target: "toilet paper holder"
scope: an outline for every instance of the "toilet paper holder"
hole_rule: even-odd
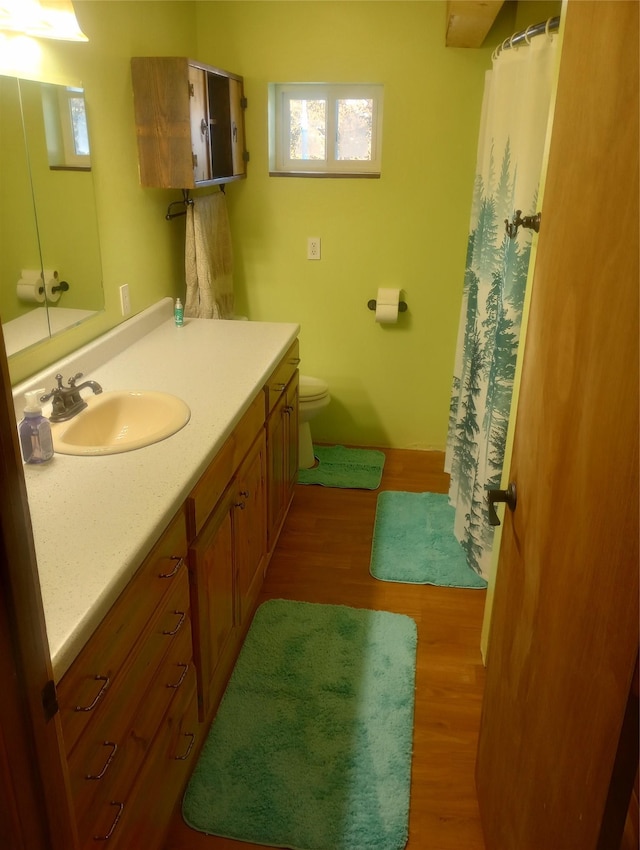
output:
[[[398,311],[402,313],[407,311],[408,307],[407,303],[401,300],[398,304]],[[377,303],[375,299],[372,299],[367,302],[367,306],[369,310],[376,311]]]

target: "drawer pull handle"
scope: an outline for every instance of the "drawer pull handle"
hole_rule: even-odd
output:
[[[290,364],[295,365],[297,366],[300,362],[300,358],[298,357],[294,357],[296,358],[290,358],[289,361]]]
[[[99,773],[94,775],[88,773],[85,778],[88,780],[99,780],[104,777],[118,749],[118,745],[114,742],[104,741],[103,746],[112,748],[103,767]]]
[[[178,681],[174,684],[167,684],[168,688],[176,689],[180,687],[185,679],[189,669],[189,663],[177,663],[177,666],[183,668],[182,673]]]
[[[244,491],[240,491],[239,496],[245,498],[249,498],[250,494],[251,493],[247,490],[242,490]]]
[[[95,675],[95,681],[102,681],[103,684],[95,698],[89,706],[76,706],[74,711],[81,712],[88,712],[94,709],[102,697],[109,686],[110,682],[109,677],[105,676]]]
[[[273,390],[276,392],[282,392],[286,389],[286,384],[284,383],[278,383],[273,385]]]
[[[177,562],[173,570],[169,573],[160,573],[158,578],[171,578],[175,576],[179,569],[183,566],[184,562],[184,558],[180,556],[171,556],[169,560],[173,561]]]
[[[241,509],[239,510],[244,510],[246,506],[245,502],[236,502],[238,503],[234,503],[234,507],[237,508]]]
[[[179,631],[183,624],[187,613],[176,610],[173,613],[179,616],[179,620],[177,624],[173,630],[163,630],[163,634],[169,636],[174,636]]]
[[[293,406],[289,405],[287,405],[284,409],[284,413],[287,415],[291,415],[293,412],[295,408]]]
[[[189,732],[185,732],[184,735],[185,737],[189,737],[190,739],[186,752],[180,756],[175,756],[175,760],[186,760],[189,756],[194,745],[196,737],[195,733]]]
[[[112,801],[109,805],[118,807],[118,812],[117,812],[110,828],[106,835],[102,836],[94,836],[94,840],[99,841],[105,841],[111,838],[115,830],[122,815],[124,808],[124,803],[115,801]]]

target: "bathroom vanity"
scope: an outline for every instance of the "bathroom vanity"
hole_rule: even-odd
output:
[[[107,389],[159,389],[179,395],[192,409],[189,424],[168,439],[135,451],[101,457],[57,456],[47,466],[25,469],[45,611],[80,848],[160,848],[174,807],[191,772],[253,616],[262,581],[290,502],[297,473],[297,435],[298,325],[189,319],[181,329],[173,325],[171,299],[167,299],[51,369],[69,375],[80,370]],[[34,384],[49,386],[43,373],[15,390],[15,399]]]

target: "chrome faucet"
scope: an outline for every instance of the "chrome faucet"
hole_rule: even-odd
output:
[[[76,381],[82,377],[82,373],[78,373],[69,379],[67,388],[62,385],[63,377],[60,373],[56,375],[57,387],[47,394],[40,397],[41,403],[52,399],[52,412],[49,418],[51,422],[60,422],[70,420],[88,405],[80,395],[80,390],[88,387],[96,394],[102,393],[102,388],[97,382],[90,380],[76,386]]]

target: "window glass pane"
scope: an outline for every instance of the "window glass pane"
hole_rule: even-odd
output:
[[[84,96],[79,96],[71,95],[69,98],[69,104],[73,135],[75,154],[79,156],[88,156],[90,153]]]
[[[338,99],[337,104],[336,159],[341,160],[372,160],[373,106],[373,99],[361,99]]]
[[[289,99],[289,105],[290,122],[289,127],[289,159],[294,160],[326,160],[326,99]]]

